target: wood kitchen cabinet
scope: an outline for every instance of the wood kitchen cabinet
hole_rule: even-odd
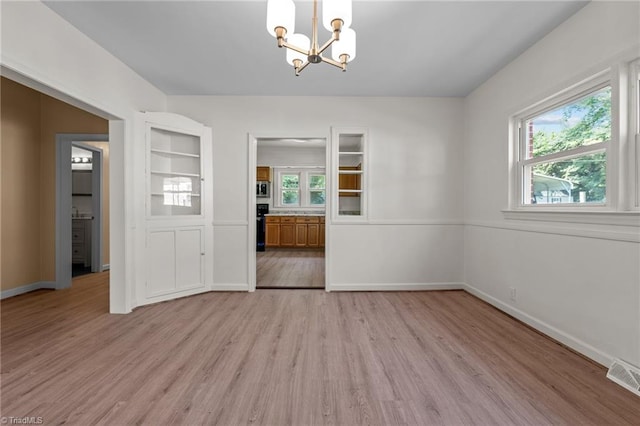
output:
[[[296,217],[296,246],[301,247],[319,247],[319,228],[320,218],[316,216],[303,216],[301,217]]]
[[[304,248],[309,247],[316,248],[325,246],[325,218],[317,216],[266,216],[266,238],[265,242],[267,247],[295,247]]]
[[[256,176],[256,181],[271,181],[270,168],[271,167],[265,166],[259,166],[257,167]]]
[[[318,246],[322,248],[326,247],[325,246],[325,217],[320,217],[319,229],[318,242]]]
[[[281,217],[280,230],[280,247],[294,247],[296,244],[296,228],[295,217],[291,216],[287,216],[285,217]]]
[[[280,247],[280,217],[274,216],[266,216],[266,228],[265,243],[266,247]]]

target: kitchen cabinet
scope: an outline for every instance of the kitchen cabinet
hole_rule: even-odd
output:
[[[294,247],[296,243],[296,228],[295,217],[291,216],[281,217],[280,230],[280,247]]]
[[[256,181],[271,181],[270,171],[270,167],[266,166],[259,166],[257,167],[256,176]]]
[[[326,247],[325,246],[325,217],[320,217],[319,229],[318,242],[318,246],[322,248]]]
[[[319,243],[318,237],[319,235],[319,217],[315,216],[300,216],[296,218],[296,247],[318,247]]]
[[[315,248],[320,247],[324,247],[325,235],[324,237],[325,223],[324,217],[314,216],[266,216],[266,247],[293,247],[304,248],[311,247]]]
[[[266,216],[266,230],[265,243],[266,247],[279,247],[280,243],[280,217],[276,216]]]

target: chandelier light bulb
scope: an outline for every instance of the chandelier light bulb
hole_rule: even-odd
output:
[[[336,61],[343,63],[352,61],[356,56],[356,34],[354,30],[350,28],[343,28],[339,40],[335,41],[332,45],[332,58]],[[345,59],[342,55],[346,55],[346,61],[342,59]]]
[[[323,0],[323,26],[329,31],[333,32],[334,28],[331,22],[337,19],[342,21],[342,27],[349,27],[352,22],[352,0]]]
[[[295,30],[295,5],[293,0],[267,0],[267,16],[266,27],[269,33],[274,37],[279,37],[276,33],[276,28],[280,27],[285,29],[288,34],[293,34]]]

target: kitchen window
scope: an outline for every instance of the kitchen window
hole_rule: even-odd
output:
[[[276,183],[277,187],[275,203],[276,207],[286,208],[287,207],[305,208],[312,207],[324,207],[326,196],[326,180],[324,169],[315,168],[311,169],[274,168],[277,179]]]

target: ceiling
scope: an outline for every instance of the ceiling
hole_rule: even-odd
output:
[[[50,8],[110,52],[167,95],[334,96],[464,96],[585,5],[586,1],[453,1],[353,1],[353,26],[357,33],[357,55],[345,74],[328,64],[309,65],[298,78],[285,60],[285,50],[277,48],[276,41],[266,30],[266,1],[82,1],[44,1]],[[312,1],[296,1],[296,31],[310,35]],[[320,24],[319,39],[322,44],[330,35]]]

